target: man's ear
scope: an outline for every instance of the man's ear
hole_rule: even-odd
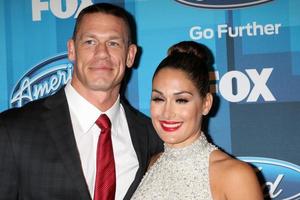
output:
[[[137,51],[137,46],[135,44],[131,44],[130,46],[129,44],[128,51],[126,61],[126,65],[129,69],[130,68],[133,66],[135,58]]]
[[[202,113],[203,115],[207,115],[209,112],[212,106],[213,101],[213,97],[211,93],[208,93],[204,99],[203,97],[203,106]]]
[[[69,39],[71,40],[68,40],[67,46],[68,50],[68,58],[71,62],[75,61],[76,56],[75,53],[75,41],[73,39]]]

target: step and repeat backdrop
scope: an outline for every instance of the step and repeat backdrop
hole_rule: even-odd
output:
[[[206,132],[211,141],[227,152],[240,159],[251,163],[256,169],[267,199],[285,200],[300,199],[300,44],[300,0],[236,0],[123,0],[107,1],[124,7],[135,17],[137,29],[137,42],[141,52],[138,65],[133,71],[126,92],[126,96],[133,106],[149,116],[149,110],[152,75],[157,65],[166,55],[167,48],[173,44],[185,40],[193,40],[209,47],[214,56],[213,70],[211,72],[211,90],[214,94],[215,102],[213,111],[207,120]],[[80,10],[91,4],[105,1],[87,0],[12,0],[0,2],[0,112],[13,107],[19,107],[27,103],[54,93],[71,79],[72,65],[67,58],[66,42],[71,37],[75,20]]]

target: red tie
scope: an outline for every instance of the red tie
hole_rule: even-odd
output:
[[[114,200],[115,197],[116,183],[115,165],[114,160],[113,150],[111,138],[111,124],[109,119],[106,114],[101,114],[99,118],[97,119],[96,124],[100,127],[101,131],[98,141],[97,148],[96,174],[95,188],[94,195],[94,200]]]

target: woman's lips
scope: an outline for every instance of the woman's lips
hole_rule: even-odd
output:
[[[163,130],[168,132],[172,132],[175,131],[181,127],[182,123],[182,122],[169,121],[165,121],[164,120],[160,121],[160,124]]]

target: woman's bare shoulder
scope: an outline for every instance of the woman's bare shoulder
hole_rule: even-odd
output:
[[[262,195],[262,191],[255,172],[253,168],[247,163],[234,158],[223,152],[219,150],[212,152],[210,159],[210,178],[212,191],[221,196],[226,197],[225,199],[237,199],[241,198],[245,199],[256,199],[258,200],[263,199]],[[224,198],[215,198],[218,199],[222,199]]]
[[[211,169],[216,170],[216,172],[222,173],[223,175],[230,176],[237,173],[242,173],[246,171],[253,171],[253,170],[250,166],[250,165],[244,162],[234,158],[227,154],[219,150],[215,150],[217,151],[213,151],[210,157],[210,165]]]

